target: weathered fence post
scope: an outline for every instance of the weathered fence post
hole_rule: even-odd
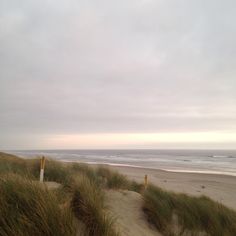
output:
[[[45,157],[43,155],[40,161],[40,182],[43,182],[44,176],[45,161]]]
[[[148,182],[148,177],[149,176],[145,175],[144,180],[144,184],[145,190],[147,188]]]

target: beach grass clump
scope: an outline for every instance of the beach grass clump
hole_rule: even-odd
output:
[[[130,181],[129,183],[129,187],[128,190],[136,192],[142,194],[144,190],[144,184],[140,183],[137,182],[133,180],[134,181]]]
[[[204,196],[199,197],[195,197],[184,194],[178,194],[166,191],[152,185],[149,185],[144,194],[144,206],[143,208],[148,218],[149,222],[153,223],[164,235],[175,235],[173,224],[178,224],[180,235],[185,232],[193,235],[197,232],[204,232],[208,235],[217,236],[232,236],[236,235],[236,212]],[[175,217],[177,217],[177,222],[173,222]]]
[[[29,159],[24,159],[11,154],[5,153],[0,152],[0,173],[2,174],[9,173],[13,173],[18,174],[22,176],[26,176],[31,179],[35,179],[39,177],[40,169],[40,160],[39,158]]]
[[[98,175],[101,176],[105,183],[106,187],[107,187],[111,189],[129,189],[130,185],[130,183],[126,176],[121,174],[116,171],[112,171],[108,168],[102,167],[98,167],[97,172]]]
[[[6,173],[10,173],[8,172],[15,173],[22,175],[26,175],[28,172],[27,164],[25,160],[17,157],[13,155],[0,152],[0,172],[1,174]]]
[[[72,175],[71,171],[69,167],[63,163],[54,160],[48,159],[46,160],[44,176],[45,181],[52,181],[60,183],[64,185],[68,185],[70,183]]]
[[[12,235],[23,236],[38,236],[43,235],[48,236],[52,236],[56,235],[61,236],[71,236],[76,235],[76,231],[73,218],[72,211],[68,208],[60,207],[57,197],[53,192],[48,190],[45,186],[20,175],[12,174],[8,174],[0,176],[0,236]]]
[[[31,179],[35,179],[35,180],[39,178],[40,170],[40,158],[28,159],[19,158],[19,157],[10,154],[2,153],[0,151],[0,172],[1,174],[8,173],[13,173],[18,174],[22,176],[26,176]],[[62,184],[67,182],[71,175],[70,170],[66,165],[57,161],[49,159],[46,159],[46,165],[45,169],[44,176],[45,181],[54,181]]]
[[[94,168],[90,167],[88,164],[80,163],[71,163],[70,168],[71,170],[74,174],[78,174],[82,175],[80,174],[87,176],[91,181],[96,182],[97,182],[98,185],[101,181]]]
[[[166,230],[171,222],[174,206],[173,198],[171,194],[165,191],[164,191],[160,188],[156,187],[150,184],[144,193],[144,205],[143,209],[145,213],[146,213],[148,217],[148,221],[154,224],[157,228],[159,230],[162,232],[166,231]]]
[[[106,187],[110,189],[123,189],[133,191],[140,193],[144,190],[144,185],[133,180],[133,181],[128,180],[126,176],[116,171],[110,169],[106,167],[98,167],[96,171],[98,176],[102,177],[103,182],[104,182]]]
[[[88,235],[91,236],[114,236],[119,235],[115,231],[113,227],[114,219],[107,213],[105,204],[104,203],[104,193],[101,188],[96,185],[96,182],[94,182],[85,175],[77,176],[77,177],[74,183],[74,194],[71,203],[72,208],[75,214],[79,220],[83,222],[86,226]]]

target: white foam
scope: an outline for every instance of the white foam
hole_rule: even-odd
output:
[[[209,174],[223,175],[236,176],[236,173],[231,172],[219,171],[215,171],[205,170],[207,171],[203,170],[205,171],[201,170],[193,170],[177,169],[161,169],[163,170],[171,172],[189,173],[194,173]]]

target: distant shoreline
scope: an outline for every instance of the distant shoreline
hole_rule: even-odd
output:
[[[167,172],[189,173],[217,175],[236,176],[236,151],[228,150],[174,150],[176,149],[168,150],[154,150],[150,149],[140,150],[138,149],[134,150],[128,149],[126,150],[44,150],[12,151],[11,153],[23,157],[47,156],[60,161],[69,162],[81,162],[89,164],[105,164],[111,166],[119,166],[151,169],[169,171]]]
[[[217,175],[228,176],[232,176],[236,177],[236,173],[227,172],[221,171],[211,171],[205,170],[207,171],[200,170],[196,170],[172,169],[159,168],[145,167],[133,165],[117,163],[106,163],[88,162],[79,161],[69,160],[58,160],[62,162],[75,163],[83,163],[91,165],[104,165],[118,167],[126,167],[143,169],[152,170],[162,171],[178,173],[187,173],[211,175]]]

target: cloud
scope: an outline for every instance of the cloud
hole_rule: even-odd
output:
[[[92,1],[61,1],[49,0],[40,2],[8,0],[0,2],[0,109],[0,129],[2,138],[25,133],[29,135],[61,134],[94,133],[136,133],[216,131],[236,131],[236,92],[235,68],[236,50],[234,44],[236,37],[235,16],[234,11],[236,4],[233,0],[221,1],[182,1],[167,0],[113,1],[103,0],[98,2]]]

